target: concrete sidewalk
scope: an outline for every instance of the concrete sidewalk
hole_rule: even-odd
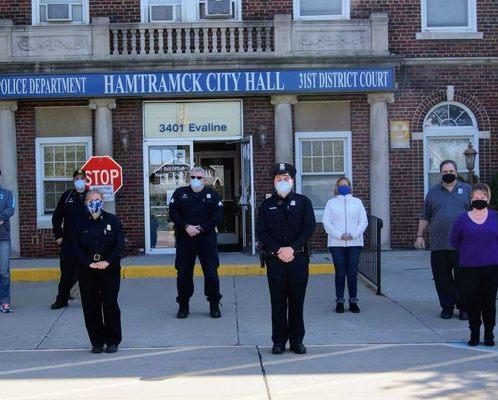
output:
[[[305,306],[307,355],[301,357],[287,351],[283,356],[271,355],[270,301],[265,277],[221,277],[223,318],[216,320],[209,318],[208,305],[202,293],[203,281],[196,277],[196,292],[191,302],[191,315],[185,320],[176,319],[176,288],[174,279],[123,279],[120,295],[124,339],[117,354],[90,355],[79,299],[74,300],[67,309],[53,311],[48,308],[56,292],[56,282],[14,282],[12,289],[14,313],[0,316],[0,396],[2,400],[55,399],[186,400],[304,400],[380,400],[471,399],[496,400],[498,391],[498,349],[481,346],[470,348],[464,343],[468,338],[467,323],[457,319],[443,320],[439,319],[439,307],[429,264],[429,252],[384,252],[383,285],[385,296],[376,296],[372,290],[359,283],[360,314],[333,312],[333,275],[315,275],[310,277]]]
[[[176,278],[176,271],[174,267],[175,255],[142,255],[126,257],[122,261],[122,279],[141,278]],[[60,276],[59,259],[49,258],[34,259],[24,258],[17,258],[11,260],[11,276],[13,281],[21,281],[30,282],[58,280]],[[261,276],[266,274],[266,270],[260,266],[259,256],[254,256],[241,253],[220,253],[220,261],[219,276]],[[310,274],[325,274],[334,272],[329,253],[311,255]],[[195,267],[195,276],[202,276],[200,265]]]

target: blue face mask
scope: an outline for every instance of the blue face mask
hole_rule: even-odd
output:
[[[289,193],[292,189],[292,183],[284,180],[282,180],[275,184],[275,190],[276,190],[278,194],[283,194],[285,195]]]
[[[203,180],[195,179],[191,179],[190,185],[193,190],[195,191],[199,191],[203,188],[204,184],[202,181]]]
[[[78,179],[74,181],[74,185],[77,191],[79,192],[83,192],[85,188],[86,184],[86,181],[83,179]]]
[[[87,207],[88,211],[92,214],[101,214],[102,211],[104,207],[104,203],[102,200],[98,199],[94,200],[92,200],[87,203]]]
[[[344,186],[340,186],[337,188],[338,194],[345,196],[351,193],[351,187],[346,185],[342,185]]]

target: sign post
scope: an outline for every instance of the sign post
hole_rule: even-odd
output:
[[[91,189],[98,189],[102,191],[104,195],[104,202],[110,202],[114,201],[114,195],[123,185],[122,168],[111,156],[93,156],[86,162],[82,168],[86,172],[87,182],[87,186]]]

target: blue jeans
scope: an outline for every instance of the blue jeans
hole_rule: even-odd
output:
[[[10,252],[11,242],[8,240],[0,240],[0,304],[10,304]]]
[[[332,256],[335,269],[335,278],[336,300],[337,303],[344,303],[345,301],[344,294],[346,277],[347,281],[349,296],[349,303],[357,303],[357,274],[361,250],[361,246],[353,246],[351,247],[328,247]]]

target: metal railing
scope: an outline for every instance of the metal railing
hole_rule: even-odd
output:
[[[381,232],[383,225],[382,219],[369,214],[368,219],[369,224],[364,236],[365,240],[365,244],[360,257],[359,270],[359,274],[369,282],[376,290],[376,295],[381,295],[381,285],[382,281],[381,266]]]

